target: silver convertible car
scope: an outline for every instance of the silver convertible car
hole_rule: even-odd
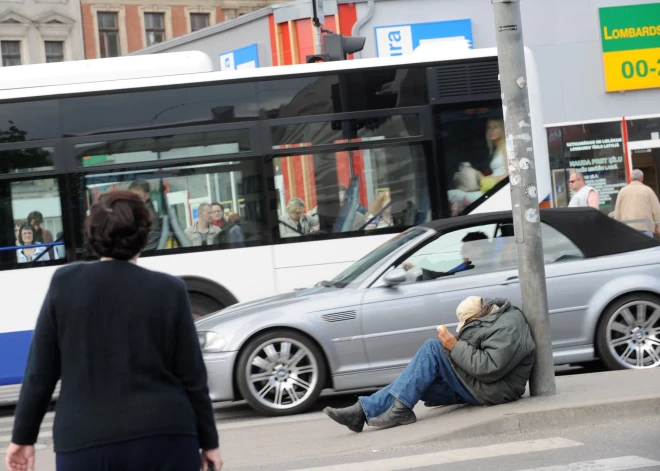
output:
[[[383,386],[394,380],[425,340],[437,336],[436,328],[440,323],[456,330],[455,310],[460,301],[470,295],[507,298],[521,307],[516,248],[510,211],[437,220],[398,234],[337,276],[308,289],[232,306],[195,322],[208,373],[211,398],[217,401],[245,399],[256,411],[271,415],[296,414],[308,408],[325,388],[346,391]],[[555,364],[578,364],[599,358],[609,369],[644,368],[660,366],[660,243],[647,236],[590,208],[541,209],[543,244]]]

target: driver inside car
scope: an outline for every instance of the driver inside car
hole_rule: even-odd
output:
[[[480,272],[490,270],[493,266],[495,262],[488,257],[490,244],[488,237],[485,233],[478,231],[468,233],[462,240],[461,253],[462,262],[450,269],[445,271],[435,270],[434,263],[427,258],[422,259],[424,267],[417,266],[410,261],[405,261],[400,267],[406,270],[408,282],[412,282],[432,280],[442,277],[469,270],[478,269]]]

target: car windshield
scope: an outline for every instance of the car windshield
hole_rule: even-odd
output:
[[[397,235],[371,252],[361,259],[354,263],[332,280],[324,285],[342,288],[353,282],[385,258],[412,240],[427,232],[422,229],[412,229]]]

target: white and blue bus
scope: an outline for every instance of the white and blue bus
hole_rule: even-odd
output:
[[[286,292],[330,278],[398,232],[431,219],[510,208],[502,106],[496,49],[424,52],[405,57],[333,62],[213,73],[210,59],[202,53],[192,52],[0,68],[0,228],[0,384],[20,384],[36,318],[54,270],[66,263],[95,259],[84,239],[84,221],[93,202],[108,191],[127,189],[140,191],[157,221],[149,246],[140,259],[140,265],[182,277],[188,287],[194,314],[202,316],[232,304]],[[528,54],[527,66],[540,198],[545,200],[550,191],[546,137],[541,118],[538,81],[532,56]],[[208,223],[219,227],[218,237],[189,237],[196,227],[203,233]]]

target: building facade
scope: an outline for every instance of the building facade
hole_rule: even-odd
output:
[[[87,59],[114,57],[127,54],[192,33],[223,22],[237,18],[274,2],[273,0],[199,0],[188,3],[178,0],[153,0],[146,2],[139,0],[81,0],[85,53]]]
[[[0,48],[2,55],[0,67],[70,60],[84,59],[82,28],[79,0],[1,0],[0,5]]]

